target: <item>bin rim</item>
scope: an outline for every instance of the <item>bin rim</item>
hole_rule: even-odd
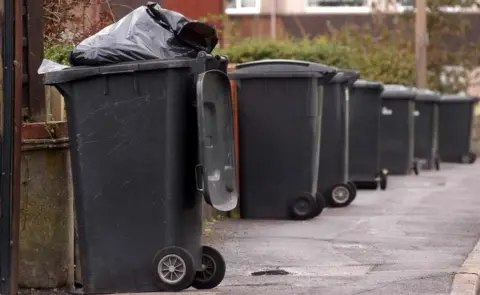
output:
[[[178,68],[187,68],[192,67],[193,62],[197,60],[196,58],[178,58],[180,59],[175,59],[159,60],[161,59],[125,62],[109,65],[90,67],[92,66],[81,66],[68,68],[58,71],[47,73],[44,76],[44,84],[51,85],[70,82],[76,80],[80,80],[96,76],[105,76],[110,75],[130,73],[163,69]]]
[[[235,80],[261,78],[265,79],[270,78],[321,78],[328,81],[334,76],[337,71],[336,68],[316,63],[298,60],[278,59],[264,59],[255,61],[237,64],[235,70],[229,73],[229,79]]]
[[[414,88],[414,89],[416,92],[416,99],[417,101],[434,102],[438,102],[441,98],[441,93],[434,91],[430,89],[422,88]]]
[[[466,102],[471,102],[476,103],[480,101],[480,98],[476,96],[472,96],[463,94],[444,94],[440,97],[440,101],[443,102],[459,102],[457,103]]]
[[[383,91],[384,87],[384,85],[382,82],[373,80],[358,79],[354,82],[353,87],[356,88],[368,88],[377,89]]]
[[[382,99],[411,100],[415,100],[416,96],[416,93],[412,87],[410,87],[400,84],[384,84],[384,88],[382,93],[381,96]]]

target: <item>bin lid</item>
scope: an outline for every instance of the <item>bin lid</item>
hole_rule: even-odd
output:
[[[413,100],[415,99],[416,93],[412,87],[408,87],[404,85],[398,84],[384,84],[384,89],[381,95],[382,98],[389,99]]]
[[[419,101],[428,101],[432,102],[439,101],[441,96],[442,95],[438,92],[428,89],[424,89],[414,88],[414,89],[416,92],[416,97],[415,99]]]
[[[208,203],[218,210],[223,211],[228,211],[232,210],[237,206],[238,196],[238,192],[236,180],[235,145],[234,139],[232,98],[230,82],[226,74],[218,70],[211,70],[198,75],[196,86],[198,136],[199,148],[199,164],[196,169],[197,181],[197,185],[203,194],[206,201]],[[201,170],[201,179],[199,178],[198,171]]]
[[[336,68],[316,63],[295,60],[275,59],[267,59],[263,60],[255,61],[240,64],[236,66],[236,71],[229,73],[229,77],[234,80],[258,78],[299,78],[303,77],[318,78],[322,78],[328,81],[333,78],[337,70]]]
[[[125,62],[111,65],[94,67],[84,66],[66,68],[64,70],[46,73],[44,77],[44,83],[47,85],[51,85],[65,83],[77,80],[85,79],[90,77],[104,75],[111,75],[125,73],[131,73],[139,71],[145,71],[172,68],[192,67],[192,58],[183,58],[182,59],[162,60],[149,60],[143,61]]]
[[[358,71],[352,70],[338,69],[337,73],[335,75],[329,82],[330,83],[347,83],[348,85],[352,85],[360,76],[360,72]]]
[[[361,79],[358,80],[357,79],[353,85],[354,88],[372,88],[382,90],[384,89],[384,84],[378,81],[373,81]]]
[[[460,102],[458,103],[465,102],[478,102],[479,100],[479,98],[478,97],[460,94],[445,94],[440,98],[441,100],[441,102]]]

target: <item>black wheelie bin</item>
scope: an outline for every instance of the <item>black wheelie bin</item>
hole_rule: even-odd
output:
[[[65,97],[67,106],[71,158],[84,292],[88,294],[97,293],[126,293],[182,290],[192,286],[199,289],[213,288],[221,282],[225,273],[225,263],[220,253],[208,246],[201,246],[202,226],[202,197],[218,210],[229,211],[236,206],[238,196],[236,186],[231,94],[226,69],[228,61],[223,57],[215,57],[200,51],[196,59],[157,60],[121,63],[102,67],[75,67],[46,74],[44,83],[56,86]]]
[[[242,218],[257,219],[292,219],[303,220],[312,218],[321,213],[326,204],[322,196],[317,194],[317,184],[321,134],[321,125],[323,98],[323,85],[335,75],[336,69],[313,63],[291,60],[262,60],[237,65],[237,70],[229,74],[229,78],[236,81],[238,100],[239,148],[239,165],[240,214]]]
[[[380,161],[380,140],[381,100],[381,95],[384,88],[383,84],[377,81],[357,80],[350,89],[349,132],[349,177],[359,189],[377,189],[378,184],[383,191],[387,188],[388,176],[386,169],[382,169]]]
[[[339,70],[332,80],[325,85],[324,92],[324,101],[322,123],[322,138],[320,152],[320,158],[318,178],[318,191],[322,193],[329,206],[334,207],[344,207],[349,205],[356,197],[356,189],[355,184],[349,181],[349,113],[350,87],[359,77],[359,72],[347,70]]]
[[[415,149],[414,156],[418,164],[419,168],[430,170],[434,168],[438,171],[440,168],[440,161],[438,153],[438,129],[439,115],[438,107],[441,94],[437,92],[426,89],[416,89],[415,109],[414,113],[415,123]]]
[[[441,97],[439,108],[439,152],[441,161],[445,162],[462,163],[468,163],[472,164],[476,161],[477,155],[471,150],[472,126],[474,107],[478,101],[477,97],[454,94],[446,94]]]
[[[414,157],[414,115],[415,99],[416,93],[413,88],[402,85],[390,84],[386,84],[382,95],[381,123],[380,127],[381,133],[381,154],[380,152],[381,164],[388,172],[388,174],[397,175],[403,175],[410,174],[412,171],[418,174],[418,167]]]

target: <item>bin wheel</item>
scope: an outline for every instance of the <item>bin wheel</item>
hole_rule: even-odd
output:
[[[354,198],[348,185],[346,184],[338,184],[331,189],[327,195],[327,201],[331,207],[345,207],[349,205],[354,199]]]
[[[436,156],[434,163],[436,172],[437,171],[441,170],[440,169],[440,159],[437,157]]]
[[[470,159],[469,163],[472,164],[476,162],[477,156],[475,153],[471,152],[470,155],[471,156]]]
[[[461,163],[466,164],[471,164],[475,163],[477,157],[475,153],[471,152],[467,154],[466,154],[461,157]]]
[[[192,256],[189,252],[182,248],[174,246],[167,247],[159,251],[154,257],[153,262],[156,283],[160,290],[160,291],[177,292],[189,288],[194,280],[196,272],[194,260]]]
[[[414,161],[412,171],[413,169],[413,171],[415,175],[419,175],[419,171],[418,162],[416,161]]]
[[[194,280],[191,286],[197,289],[212,289],[216,287],[223,281],[226,271],[226,264],[224,259],[220,252],[213,248],[208,246],[202,246],[202,270],[197,272]]]
[[[323,211],[326,206],[326,202],[324,196],[319,192],[317,192],[315,197],[317,205],[317,211],[315,215],[315,217],[320,215]]]
[[[384,173],[380,173],[380,178],[379,185],[381,190],[386,190],[388,183],[388,175]]]
[[[348,181],[347,184],[348,185],[350,189],[350,193],[352,194],[353,199],[355,199],[357,195],[357,189],[358,191],[357,187],[354,182],[350,181]]]
[[[290,206],[291,215],[294,220],[306,220],[314,217],[318,211],[317,204],[317,200],[313,196],[309,194],[305,194],[294,198]]]

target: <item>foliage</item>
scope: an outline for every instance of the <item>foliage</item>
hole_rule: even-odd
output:
[[[70,65],[69,59],[71,51],[74,47],[70,45],[52,45],[48,47],[45,47],[44,56],[45,58],[56,62],[62,64],[66,65]]]
[[[325,42],[324,38],[304,39],[300,40],[292,39],[281,40],[261,39],[245,39],[226,48],[218,49],[214,52],[217,54],[226,55],[232,63],[241,63],[255,60],[268,59],[295,59],[321,63],[344,68],[352,68],[357,66],[352,58],[353,51],[346,47],[340,46]]]
[[[465,17],[466,14],[461,12],[453,13],[445,7],[450,7],[454,11],[464,8],[479,7],[479,0],[436,0],[434,1],[428,1],[428,11],[427,26],[428,36],[427,55],[428,83],[429,87],[444,92],[456,92],[464,90],[468,87],[468,73],[472,71],[477,65],[479,60],[479,48],[470,43],[466,35],[466,31],[470,25],[468,21]],[[413,11],[408,11],[400,16],[398,24],[406,27],[410,24],[409,28],[413,31],[413,26],[415,15]],[[443,78],[448,79],[448,84],[444,84]],[[455,67],[452,69],[446,68],[451,66]]]
[[[361,26],[348,24],[339,29],[330,28],[328,35],[312,40],[293,40],[293,39],[274,41],[268,39],[242,39],[238,31],[232,32],[235,42],[228,42],[229,47],[217,50],[218,53],[227,55],[232,62],[243,62],[257,59],[272,58],[302,59],[317,62],[321,62],[342,67],[351,67],[360,70],[363,78],[381,81],[385,83],[398,83],[412,85],[416,83],[415,55],[414,14],[413,10],[397,14],[384,13],[374,8],[370,25]],[[466,34],[469,25],[465,12],[459,12],[460,9],[478,6],[479,0],[436,0],[427,2],[428,6],[428,35],[427,60],[428,84],[429,88],[445,92],[457,92],[466,90],[472,77],[467,75],[480,63],[480,48],[469,43]],[[227,18],[217,17],[225,22],[233,22]],[[238,27],[234,23],[231,27]]]
[[[371,41],[368,41],[369,35],[363,35],[356,35],[355,39],[348,39],[346,36],[343,43],[338,40],[328,40],[325,36],[312,39],[291,39],[274,41],[267,39],[248,39],[225,48],[217,50],[215,53],[228,56],[231,63],[241,63],[255,60],[268,59],[294,59],[320,63],[342,68],[361,70],[362,78],[373,80],[379,80],[385,83],[393,83],[414,84],[414,56],[408,49],[398,50],[393,46],[381,46]],[[366,46],[359,46],[362,42],[365,42]],[[351,32],[347,30],[344,34]]]
[[[269,38],[240,38],[237,31],[234,38],[240,41],[229,43],[228,47],[217,49],[215,53],[228,56],[231,63],[239,63],[263,59],[295,59],[321,63],[342,68],[361,70],[362,78],[373,80],[379,80],[385,83],[399,83],[411,85],[415,84],[415,65],[414,46],[413,42],[403,42],[403,38],[398,38],[399,34],[381,26],[372,34],[372,27],[362,27],[350,25],[337,30],[331,29],[329,36],[318,36],[314,38],[304,38],[300,39],[288,38],[280,40],[273,40]]]
[[[369,26],[361,26],[350,25],[338,30],[331,29],[332,43],[350,47],[354,52],[354,59],[363,78],[371,80],[379,80],[386,84],[396,84],[415,85],[415,65],[414,46],[413,42],[407,41],[403,38],[399,36],[400,32],[376,25],[374,30]]]

